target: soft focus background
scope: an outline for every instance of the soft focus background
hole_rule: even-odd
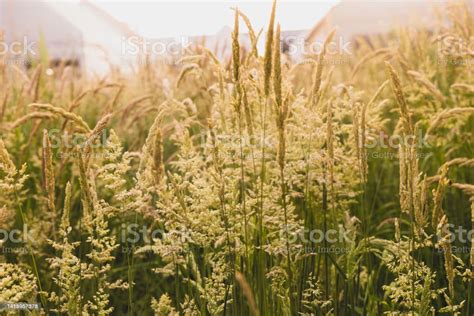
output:
[[[73,64],[89,73],[106,74],[114,65],[126,70],[146,55],[159,59],[183,54],[181,49],[191,43],[203,44],[215,52],[218,57],[228,57],[231,47],[231,24],[234,8],[239,7],[248,17],[257,33],[263,31],[257,46],[262,49],[264,45],[265,34],[264,27],[271,1],[150,1],[65,0],[0,0],[0,25],[6,42],[27,40],[36,52],[35,56],[23,56],[25,61],[31,57],[38,57],[43,45],[53,63],[67,62]],[[322,42],[331,29],[337,26],[339,35],[347,42],[358,36],[386,35],[394,26],[416,25],[433,28],[440,18],[433,12],[444,10],[445,1],[416,0],[412,1],[380,1],[322,0],[318,1],[281,1],[278,17],[282,30],[283,41],[296,43],[297,49],[291,52],[294,58],[301,60],[304,53],[302,48],[308,40]],[[249,38],[242,31],[241,39],[248,48]]]

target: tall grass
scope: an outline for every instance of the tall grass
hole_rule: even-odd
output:
[[[6,232],[27,229],[27,238],[1,240],[0,301],[38,303],[48,314],[87,315],[319,315],[440,314],[469,315],[474,311],[473,291],[474,253],[471,240],[450,237],[454,228],[473,229],[473,87],[470,52],[456,49],[473,36],[473,18],[463,3],[448,6],[450,23],[429,31],[396,30],[385,36],[383,46],[375,38],[360,40],[350,56],[335,55],[326,48],[338,37],[337,28],[327,35],[320,52],[295,63],[283,50],[276,1],[270,12],[263,55],[257,50],[258,35],[245,14],[236,8],[230,60],[219,60],[211,50],[197,45],[173,64],[147,60],[131,74],[115,71],[100,80],[77,75],[69,67],[58,67],[52,75],[43,75],[45,65],[34,65],[30,71],[0,63],[0,228]],[[246,27],[252,42],[249,53],[238,40]]]

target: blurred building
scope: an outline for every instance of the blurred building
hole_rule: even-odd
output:
[[[81,65],[84,60],[83,49],[83,39],[81,31],[76,27],[66,18],[54,11],[51,7],[40,1],[28,1],[0,0],[0,29],[3,34],[3,40],[6,45],[2,46],[2,53],[5,54],[9,62],[21,64],[27,66],[30,60],[35,58],[39,58],[41,54],[47,54],[49,58],[52,62],[62,61],[69,64]],[[43,46],[49,49],[41,51]]]
[[[307,45],[323,43],[328,34],[336,27],[336,33],[334,38],[342,43],[336,43],[339,45],[350,42],[356,37],[361,37],[367,39],[374,36],[383,36],[394,30],[395,27],[407,27],[407,26],[431,30],[441,23],[446,23],[446,6],[455,1],[441,0],[399,0],[381,1],[359,0],[343,0],[337,4],[310,30],[306,33],[305,40]],[[472,10],[474,7],[474,0],[465,1]]]
[[[15,44],[21,42],[23,46],[21,53],[15,52],[9,52],[9,61],[27,66],[32,59],[38,59],[42,56],[47,56],[52,67],[60,64],[71,65],[92,73],[102,74],[107,72],[111,67],[120,66],[122,70],[126,65],[131,65],[137,57],[135,54],[127,54],[123,49],[123,44],[127,39],[134,38],[138,41],[141,37],[128,28],[126,24],[119,22],[103,10],[86,0],[77,2],[32,0],[0,0],[0,26],[6,47],[21,47]]]

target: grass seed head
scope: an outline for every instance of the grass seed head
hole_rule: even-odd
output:
[[[272,69],[272,56],[273,40],[274,24],[276,12],[276,5],[277,1],[275,0],[273,2],[270,20],[267,32],[266,44],[265,44],[264,67],[264,93],[267,98],[270,92],[270,84]]]
[[[45,188],[47,193],[48,199],[48,206],[50,211],[54,213],[55,211],[55,179],[53,165],[53,158],[51,144],[48,133],[48,132],[45,128],[43,131],[43,158],[42,162],[43,166],[43,173]]]

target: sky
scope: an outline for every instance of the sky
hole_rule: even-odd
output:
[[[267,26],[272,3],[271,0],[242,0],[238,1],[232,0],[175,0],[153,0],[123,1],[111,0],[88,0],[103,9],[119,20],[128,24],[131,29],[146,37],[159,38],[187,35],[191,36],[200,35],[211,35],[217,33],[226,26],[232,26],[233,20],[233,8],[237,7],[248,16],[255,30],[259,30]],[[277,7],[277,20],[281,25],[282,30],[292,30],[309,29],[317,23],[338,0],[279,0]]]

